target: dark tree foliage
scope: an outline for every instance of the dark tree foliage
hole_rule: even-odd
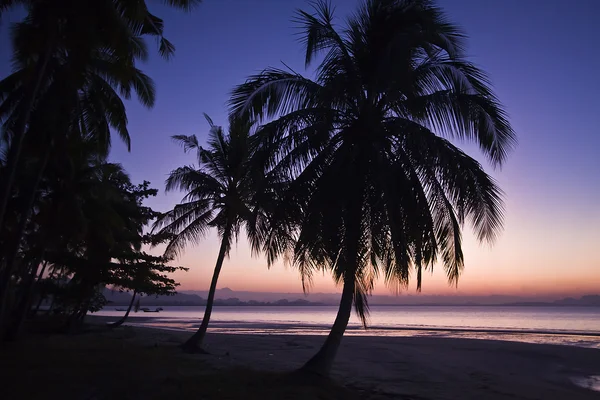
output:
[[[15,336],[37,292],[40,301],[48,297],[74,319],[82,319],[87,310],[96,309],[102,304],[99,288],[115,279],[118,270],[124,285],[126,265],[142,264],[129,285],[139,282],[145,292],[168,292],[176,285],[165,276],[171,271],[166,259],[156,259],[140,250],[143,243],[143,227],[157,214],[141,203],[143,199],[157,192],[146,183],[133,185],[120,166],[107,162],[112,135],[116,134],[131,148],[131,141],[124,101],[135,95],[143,106],[152,107],[155,100],[154,83],[138,67],[149,57],[148,39],[157,40],[158,53],[167,60],[174,54],[174,45],[164,38],[164,21],[152,13],[145,0],[0,0],[0,16],[20,5],[27,11],[24,19],[10,26],[13,72],[0,81],[0,336]],[[164,0],[164,5],[188,11],[198,4],[200,0]]]
[[[332,8],[324,1],[315,2],[313,12],[297,11],[296,20],[300,26],[307,67],[317,61],[314,80],[287,69],[267,68],[232,91],[231,106],[234,115],[257,120],[263,124],[257,135],[259,158],[268,174],[287,178],[291,183],[279,206],[272,208],[270,227],[262,230],[263,249],[272,259],[283,254],[300,270],[305,288],[309,287],[313,273],[331,271],[336,282],[344,286],[339,311],[329,337],[320,351],[304,368],[320,374],[328,374],[351,313],[352,305],[366,326],[368,315],[368,296],[380,275],[394,291],[406,288],[413,270],[418,290],[422,283],[422,273],[439,261],[445,269],[450,283],[456,284],[464,264],[461,236],[463,222],[470,222],[479,240],[493,241],[502,226],[503,208],[501,190],[478,162],[463,152],[449,139],[474,141],[493,165],[501,165],[515,141],[515,135],[485,73],[466,59],[464,35],[431,0],[365,0],[342,26],[336,27]]]

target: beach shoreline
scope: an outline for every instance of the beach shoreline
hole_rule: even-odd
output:
[[[533,343],[567,345],[581,347],[600,349],[600,332],[583,331],[510,329],[484,328],[467,328],[424,326],[404,326],[400,327],[378,326],[370,326],[366,329],[360,326],[349,325],[346,331],[346,336],[390,337],[402,337],[425,336],[486,340],[497,340]],[[330,328],[330,324],[317,324],[258,321],[254,322],[235,320],[215,320],[211,322],[209,330],[214,333],[237,334],[267,334],[290,335],[307,335],[320,336],[328,334]],[[200,319],[174,317],[167,314],[156,313],[151,315],[143,314],[132,314],[127,321],[128,325],[136,327],[150,327],[177,331],[192,332],[197,328]],[[119,317],[93,314],[87,317],[91,323],[107,323],[115,321]]]
[[[595,377],[600,376],[600,349],[548,344],[536,344],[511,341],[423,336],[383,337],[350,335],[344,338],[333,371],[334,378],[347,385],[367,391],[382,394],[390,398],[444,399],[504,399],[508,398],[541,399],[599,399],[600,392],[589,390],[597,383]],[[267,371],[292,371],[298,368],[314,354],[323,342],[324,337],[317,335],[284,335],[271,333],[251,334],[238,333],[232,334],[210,331],[204,346],[211,354],[203,357],[216,369],[246,367]],[[138,340],[157,346],[172,346],[183,342],[191,334],[186,331],[161,329],[157,327],[128,327],[124,328],[135,333]],[[108,321],[103,317],[91,317],[90,322],[103,324]]]

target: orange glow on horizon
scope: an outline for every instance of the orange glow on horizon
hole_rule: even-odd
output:
[[[433,274],[424,273],[422,295],[511,295],[523,297],[551,296],[556,297],[579,296],[589,294],[600,294],[600,252],[595,250],[600,240],[599,221],[593,222],[588,215],[575,207],[557,210],[555,206],[532,207],[525,203],[516,204],[508,200],[505,227],[498,241],[492,246],[479,244],[467,228],[463,238],[463,249],[465,256],[465,267],[457,288],[448,286],[442,265],[436,265]],[[218,287],[241,291],[292,293],[302,293],[302,288],[298,271],[279,262],[268,270],[264,258],[253,258],[242,234],[223,267]],[[174,277],[182,284],[179,290],[208,290],[219,246],[219,239],[212,233],[197,246],[189,248],[175,263],[190,268],[188,273],[179,273]],[[336,287],[328,274],[315,276],[311,293],[340,293],[342,288]],[[374,295],[395,295],[381,280],[375,287]],[[415,286],[413,282],[405,294],[416,295]],[[513,199],[509,184],[507,188],[507,199]]]

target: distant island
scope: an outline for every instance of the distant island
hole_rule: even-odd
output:
[[[557,300],[541,301],[533,301],[526,299],[497,297],[492,295],[492,303],[490,298],[477,298],[441,296],[373,296],[370,302],[371,306],[495,306],[516,307],[539,306],[537,307],[558,306],[600,307],[600,295],[586,295],[579,298],[565,298]],[[297,298],[303,294],[281,293],[237,292],[227,288],[217,290],[214,306],[237,306],[241,307],[252,306],[335,306],[339,300],[339,294],[320,294],[310,295],[311,300]],[[172,296],[142,297],[140,303],[144,305],[155,306],[206,306],[205,292],[180,292]],[[107,288],[103,291],[109,306],[124,306],[129,304],[131,297],[130,293],[115,291]]]
[[[586,295],[579,298],[573,298],[569,297],[551,302],[519,302],[509,303],[505,306],[585,306],[600,307],[600,295]]]
[[[141,297],[140,302],[141,305],[163,306],[205,306],[207,302],[206,299],[194,294],[178,293],[172,296],[161,296]],[[248,306],[322,306],[327,304],[319,302],[313,302],[302,299],[291,300],[285,299],[281,299],[274,301],[260,301],[252,300],[244,301],[234,297],[225,299],[215,299],[213,306],[237,306],[241,307]],[[105,289],[104,294],[108,301],[108,306],[119,306],[128,305],[131,299],[131,294],[124,292],[113,291],[109,289]]]

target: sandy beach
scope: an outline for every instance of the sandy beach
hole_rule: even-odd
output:
[[[334,378],[341,383],[369,394],[368,398],[415,399],[548,399],[600,399],[600,393],[577,385],[592,386],[592,377],[600,375],[600,350],[569,346],[534,344],[503,341],[424,337],[353,337],[345,337],[334,368]],[[222,369],[239,366],[268,371],[292,371],[314,354],[324,340],[324,336],[294,335],[256,335],[213,333],[207,336],[206,347],[211,354],[189,356],[203,358],[215,368]],[[133,340],[156,346],[173,346],[189,336],[188,332],[135,327],[124,328],[135,333]],[[95,322],[103,322],[103,317]]]

